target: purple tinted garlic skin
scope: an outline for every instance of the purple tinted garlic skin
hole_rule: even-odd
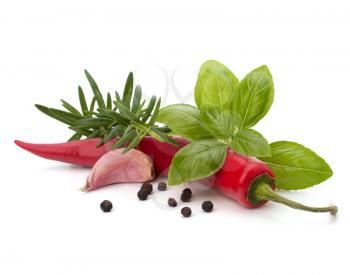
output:
[[[149,156],[138,150],[132,149],[125,154],[121,154],[124,148],[120,148],[107,153],[100,158],[93,167],[91,172],[87,179],[86,185],[80,190],[85,191],[89,191],[97,189],[107,185],[118,183],[134,182],[137,183],[151,181],[155,176],[153,167],[153,163]]]

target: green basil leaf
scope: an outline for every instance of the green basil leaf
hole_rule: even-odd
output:
[[[240,129],[235,135],[231,142],[231,146],[232,150],[240,154],[256,157],[264,157],[271,156],[271,150],[269,145],[267,141],[261,134],[254,130],[250,129]]]
[[[169,171],[169,176],[168,180],[170,185],[175,185],[183,183],[192,180],[196,180],[211,176],[221,168],[226,158],[226,151],[227,153],[226,145],[215,140],[204,140],[196,142],[190,144],[181,149],[174,157]]]
[[[300,144],[294,142],[284,141],[280,141],[270,144],[272,156],[267,158],[259,158],[263,161],[271,168],[275,175],[276,179],[276,188],[290,190],[307,188],[320,183],[331,177],[333,173],[329,165],[319,156],[316,153]]]
[[[219,139],[226,139],[230,137],[233,137],[238,128],[240,124],[239,120],[235,117],[233,115],[230,111],[223,111],[216,107],[206,105],[200,108],[200,119],[202,123],[210,133],[214,136]]]
[[[247,75],[239,84],[238,93],[234,93],[233,105],[233,109],[232,111],[236,113],[240,116],[242,120],[240,128],[249,128],[255,125],[258,121],[264,117],[270,108],[273,102],[274,96],[274,87],[272,77],[266,65],[264,65],[254,70]]]
[[[232,103],[233,95],[238,89],[238,85],[239,81],[234,75],[227,67],[222,64],[218,62],[213,60],[207,61],[201,66],[197,81],[195,88],[195,100],[198,107],[205,105],[210,105],[218,107],[223,110],[230,110]]]
[[[209,139],[213,138],[210,132],[202,126],[199,116],[200,116],[200,111],[196,107],[186,104],[174,104],[161,109],[158,116],[157,121],[166,125],[171,128],[173,132],[187,139],[192,141],[196,140]]]

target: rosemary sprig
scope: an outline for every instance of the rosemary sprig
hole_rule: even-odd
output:
[[[69,139],[69,141],[78,140],[85,137],[90,139],[96,137],[101,138],[100,146],[117,137],[118,141],[112,146],[115,148],[125,147],[124,153],[137,146],[145,135],[149,135],[161,141],[176,144],[176,142],[167,135],[171,130],[166,127],[161,127],[155,124],[160,109],[161,99],[153,95],[146,106],[146,100],[142,100],[142,90],[140,86],[133,87],[134,83],[133,72],[129,73],[124,88],[122,98],[116,91],[114,101],[111,94],[107,93],[105,100],[96,82],[89,72],[85,70],[85,74],[91,87],[93,93],[93,97],[89,105],[87,101],[83,89],[78,85],[78,93],[81,111],[76,108],[65,100],[61,100],[63,107],[67,110],[61,110],[37,104],[35,106],[43,113],[59,121],[68,125],[71,130],[75,132]]]

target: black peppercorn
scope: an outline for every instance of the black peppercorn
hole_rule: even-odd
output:
[[[137,195],[139,199],[143,201],[143,200],[147,200],[148,194],[149,196],[148,190],[142,189],[142,188],[138,191]]]
[[[177,201],[173,198],[169,198],[168,201],[168,205],[171,207],[176,207],[177,205]]]
[[[111,211],[113,207],[112,203],[108,200],[104,200],[100,205],[101,210],[104,212],[109,212]]]
[[[210,201],[205,201],[202,203],[202,207],[203,211],[207,212],[211,212],[213,209],[213,203]]]
[[[192,208],[187,207],[183,207],[181,210],[181,214],[185,217],[190,217],[192,212],[191,209]]]
[[[147,192],[148,195],[152,193],[153,189],[153,187],[151,183],[144,183],[141,185],[141,189],[139,190],[145,190],[143,191]]]
[[[182,191],[181,198],[180,196],[181,201],[185,202],[189,202],[192,196],[192,192],[190,188],[186,188]]]
[[[161,191],[165,191],[167,188],[167,184],[164,182],[159,182],[158,185],[158,190]]]

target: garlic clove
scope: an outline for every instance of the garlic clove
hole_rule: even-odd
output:
[[[125,154],[122,154],[124,148],[119,148],[103,155],[96,163],[93,167],[91,172],[87,179],[86,185],[80,190],[85,191],[91,191],[110,184],[128,182],[144,182],[154,179],[154,174],[153,163],[149,156],[138,150],[134,149],[131,150]]]

